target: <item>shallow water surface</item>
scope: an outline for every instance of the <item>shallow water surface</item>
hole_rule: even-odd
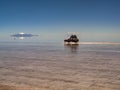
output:
[[[92,45],[83,44],[78,46],[70,45],[66,45],[51,43],[52,44],[46,43],[47,44],[39,43],[19,43],[2,43],[1,41],[0,46],[0,84],[7,85],[20,85],[31,86],[53,90],[105,90],[120,90],[120,45]]]

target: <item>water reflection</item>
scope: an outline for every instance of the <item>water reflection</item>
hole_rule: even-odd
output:
[[[70,45],[66,44],[68,45],[64,45],[66,51],[70,51],[72,53],[77,53],[79,45],[75,44],[76,45]]]

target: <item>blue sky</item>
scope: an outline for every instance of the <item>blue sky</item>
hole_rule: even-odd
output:
[[[120,42],[120,0],[0,0],[0,41],[7,41],[12,40],[9,35],[16,33],[23,32],[27,33],[40,34],[40,38],[36,40],[39,41],[45,41],[43,40],[50,41],[61,41],[64,39],[67,32],[75,32],[79,33],[79,37],[81,41],[97,41],[116,42]]]

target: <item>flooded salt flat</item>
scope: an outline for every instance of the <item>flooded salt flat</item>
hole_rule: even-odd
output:
[[[101,45],[92,45],[83,44],[78,46],[74,46],[59,44],[60,43],[54,44],[56,43],[49,44],[33,43],[29,43],[25,42],[27,43],[0,43],[0,84],[7,85],[17,85],[32,86],[36,87],[41,88],[41,87],[49,90],[96,90],[119,90],[120,88],[120,45],[105,45],[107,44]]]

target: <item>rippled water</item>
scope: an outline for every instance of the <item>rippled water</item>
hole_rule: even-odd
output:
[[[80,88],[84,90],[88,90],[88,88],[91,88],[91,90],[94,88],[102,88],[99,90],[119,90],[120,88],[120,45],[90,45],[85,44],[77,45],[64,45],[60,43],[32,43],[28,42],[22,43],[23,42],[15,43],[16,42],[12,43],[11,42],[7,43],[2,43],[1,41],[0,46],[0,83],[4,84],[21,85],[32,85],[38,87],[44,87],[55,88],[55,90],[61,90],[71,88],[70,90],[75,90],[73,89],[79,90]]]

